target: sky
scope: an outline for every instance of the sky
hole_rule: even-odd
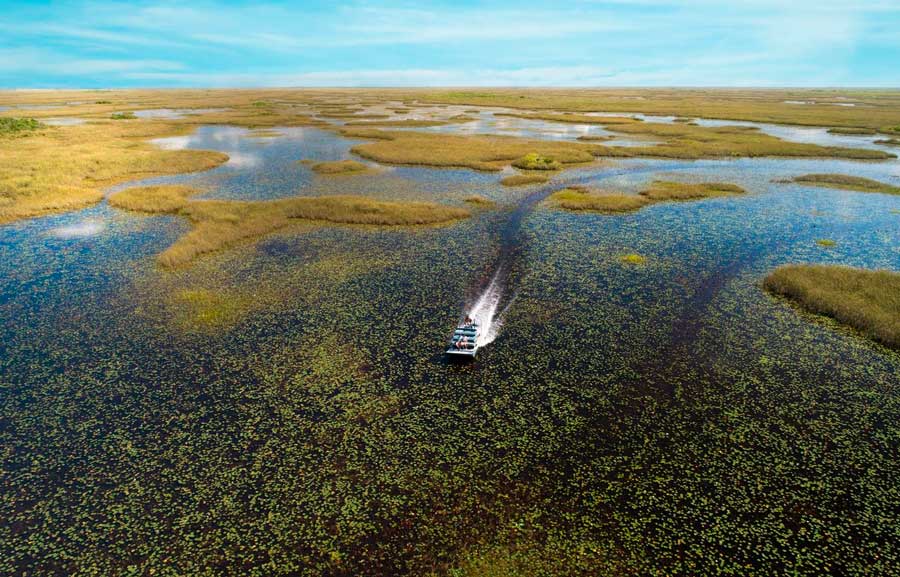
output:
[[[580,0],[532,2],[528,0],[476,2],[466,0],[282,2],[99,1],[38,2],[0,0],[0,88],[228,87],[313,86],[847,86],[900,87],[900,0]]]

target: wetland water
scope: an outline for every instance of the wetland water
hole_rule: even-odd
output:
[[[900,163],[796,159],[743,159],[712,161],[631,160],[564,171],[557,180],[635,192],[654,179],[734,182],[748,189],[747,195],[687,203],[661,203],[621,216],[568,213],[538,203],[553,187],[503,188],[496,172],[385,166],[373,175],[320,176],[296,161],[348,159],[354,142],[318,128],[277,129],[281,136],[260,138],[241,128],[201,127],[195,135],[162,141],[160,146],[222,149],[233,160],[209,172],[144,181],[197,185],[205,198],[252,199],[343,193],[458,203],[477,193],[498,203],[453,226],[406,229],[301,225],[169,273],[155,267],[153,258],[189,229],[181,218],[123,213],[103,203],[86,210],[0,226],[0,439],[4,448],[4,542],[2,573],[55,572],[73,565],[104,574],[124,573],[128,566],[166,568],[174,573],[293,574],[421,574],[485,543],[551,551],[573,565],[650,574],[692,573],[691,567],[758,568],[760,573],[889,573],[898,561],[896,522],[898,382],[900,355],[764,294],[758,284],[778,264],[806,261],[900,270],[900,198],[772,182],[811,172],[846,173],[900,185]],[[495,281],[482,310],[502,313],[502,330],[469,366],[447,365],[440,355],[458,316]],[[555,138],[579,127],[503,118],[518,133]],[[643,266],[623,264],[621,254],[644,255]],[[815,244],[823,237],[837,242],[831,249]],[[804,138],[835,138],[811,129]]]

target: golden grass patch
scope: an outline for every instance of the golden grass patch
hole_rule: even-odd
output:
[[[653,202],[688,200],[692,200],[722,196],[729,196],[746,192],[742,187],[733,184],[713,182],[707,183],[691,183],[660,181],[654,181],[649,187],[639,193]]]
[[[300,221],[316,221],[337,224],[360,225],[403,226],[442,224],[469,217],[471,213],[467,209],[426,202],[395,202],[381,201],[361,196],[343,195],[316,197],[297,197],[267,201],[189,200],[190,190],[167,190],[162,186],[163,190],[147,193],[147,189],[137,189],[131,194],[125,196],[125,203],[147,212],[173,212],[187,217],[193,225],[191,230],[158,256],[158,262],[165,267],[175,267],[189,262],[199,256],[226,248],[242,241],[261,237]]]
[[[495,116],[499,116],[512,117],[524,119],[566,123],[607,125],[624,124],[631,124],[642,121],[641,119],[627,116],[601,116],[567,113],[558,114],[554,113],[496,113]]]
[[[579,187],[571,187],[555,192],[547,198],[550,203],[567,210],[597,212],[607,214],[613,214],[631,212],[648,205],[651,201],[639,195],[595,191]]]
[[[183,185],[159,185],[157,186],[135,187],[126,189],[112,194],[108,199],[109,204],[114,207],[128,210],[151,213],[175,213],[187,206],[188,198],[197,193],[196,189]]]
[[[148,139],[188,133],[190,128],[159,122],[120,122],[106,121],[74,126],[40,128],[26,137],[0,138],[0,223],[46,214],[84,208],[103,199],[102,189],[111,185],[135,179],[210,169],[227,161],[228,156],[221,152],[197,150],[163,150],[150,143]]]
[[[469,204],[486,208],[487,207],[494,206],[495,202],[482,196],[478,195],[472,195],[465,198],[464,201]]]
[[[500,183],[505,186],[519,186],[544,183],[548,182],[549,178],[546,174],[536,174],[518,174],[507,176],[500,180]]]
[[[516,160],[532,154],[564,165],[590,162],[594,160],[593,153],[597,147],[584,143],[533,140],[510,137],[477,135],[469,136],[402,131],[389,132],[370,129],[358,130],[346,129],[341,132],[347,136],[379,140],[354,146],[352,151],[360,156],[382,163],[434,166],[441,167],[464,167],[487,171],[498,171]]]
[[[870,179],[855,176],[838,174],[808,174],[793,178],[792,181],[798,183],[821,187],[852,190],[863,192],[870,192],[890,194],[900,194],[900,187],[895,186]]]
[[[336,161],[332,161],[318,162],[311,165],[311,170],[319,174],[328,175],[335,175],[356,173],[365,172],[371,170],[370,166],[360,162],[352,160],[340,160]]]
[[[809,312],[825,315],[858,330],[868,337],[895,349],[900,349],[900,273],[884,270],[868,270],[842,266],[799,264],[778,267],[765,278],[763,285],[770,292],[787,297]]]
[[[627,264],[634,265],[642,265],[646,263],[646,257],[639,254],[633,253],[629,253],[631,254],[626,254],[619,257],[620,262]]]

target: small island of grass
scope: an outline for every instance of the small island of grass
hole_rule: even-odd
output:
[[[318,174],[331,175],[358,173],[371,170],[371,167],[363,163],[352,160],[340,160],[338,161],[328,161],[312,164],[311,169]]]
[[[551,158],[535,153],[530,153],[513,161],[512,166],[525,170],[539,170],[543,171],[550,170],[558,170],[562,167],[560,162]]]
[[[688,183],[661,181],[654,181],[649,187],[638,194],[630,194],[596,191],[580,186],[572,186],[552,194],[548,199],[552,204],[568,210],[595,212],[610,214],[631,212],[652,204],[669,201],[686,201],[740,194],[745,193],[744,189],[734,184],[713,182],[709,183]]]
[[[810,312],[825,315],[858,330],[868,337],[894,349],[900,349],[900,273],[884,270],[868,270],[842,266],[801,264],[781,266],[769,274],[763,282],[764,288],[772,293],[786,297]]]
[[[113,120],[130,120],[138,118],[133,112],[127,111],[129,112],[120,112],[114,113],[109,117]]]
[[[835,128],[830,128],[827,132],[832,134],[843,135],[876,135],[876,130],[868,128],[852,127],[833,127]]]
[[[500,182],[503,186],[520,186],[532,184],[546,183],[550,179],[544,174],[515,174],[503,178]]]
[[[851,190],[863,192],[869,192],[891,194],[900,194],[900,187],[862,177],[838,174],[808,174],[793,178],[791,182],[821,187]]]

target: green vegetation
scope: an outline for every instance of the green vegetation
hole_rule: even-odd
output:
[[[877,144],[893,146],[900,146],[900,139],[894,138],[884,139],[875,140],[874,143]]]
[[[109,196],[108,201],[111,206],[128,210],[151,213],[174,213],[179,211],[187,205],[188,198],[198,192],[194,188],[181,185],[159,185],[157,186],[135,187],[117,192]]]
[[[98,100],[94,102],[94,104],[99,105],[103,105],[112,104],[112,101],[108,100]]]
[[[831,239],[818,239],[817,241],[816,239],[816,244],[823,247],[830,248],[836,246],[837,242]]]
[[[343,126],[365,126],[387,128],[405,128],[428,127],[441,126],[453,124],[470,122],[476,119],[466,116],[457,116],[444,120],[405,119],[401,120],[384,120],[362,121],[354,121],[348,122]]]
[[[582,135],[576,138],[580,141],[594,142],[598,142],[605,141],[613,139],[613,137],[604,135],[587,135]]]
[[[360,156],[382,163],[453,167],[466,167],[478,170],[497,171],[526,155],[534,154],[536,158],[552,159],[550,166],[592,162],[599,147],[583,143],[556,141],[546,141],[494,136],[465,136],[406,131],[382,131],[366,128],[345,128],[340,131],[344,136],[379,140],[354,146],[351,150]],[[537,160],[535,166],[547,164]]]
[[[844,189],[865,192],[892,194],[900,194],[900,187],[861,177],[838,174],[809,174],[795,177],[792,181],[797,183],[829,188]]]
[[[133,112],[127,111],[125,112],[120,112],[114,113],[109,117],[113,120],[128,120],[137,119],[136,115]]]
[[[646,260],[645,256],[633,253],[621,255],[620,261],[626,264],[635,265],[640,265],[645,264]]]
[[[360,162],[348,159],[346,160],[319,162],[311,165],[311,169],[315,172],[320,174],[331,175],[357,173],[370,171],[373,167]]]
[[[24,118],[0,117],[0,135],[5,135],[17,133],[33,131],[39,129],[42,125],[40,122],[33,118]]]
[[[840,266],[820,265],[786,265],[776,269],[765,278],[764,287],[771,292],[788,297],[810,312],[826,315],[854,328],[871,338],[895,349],[900,349],[900,274],[887,270],[875,271]]]
[[[537,173],[532,174],[517,174],[508,176],[501,179],[500,183],[505,186],[520,186],[524,185],[546,183],[549,179],[548,175]]]
[[[875,130],[870,128],[852,127],[835,127],[828,129],[828,133],[834,134],[845,135],[874,135],[878,132]]]
[[[537,153],[531,152],[522,157],[515,160],[511,163],[514,167],[525,170],[538,170],[542,171],[551,170],[558,170],[563,167],[560,162],[548,157],[542,156]]]

